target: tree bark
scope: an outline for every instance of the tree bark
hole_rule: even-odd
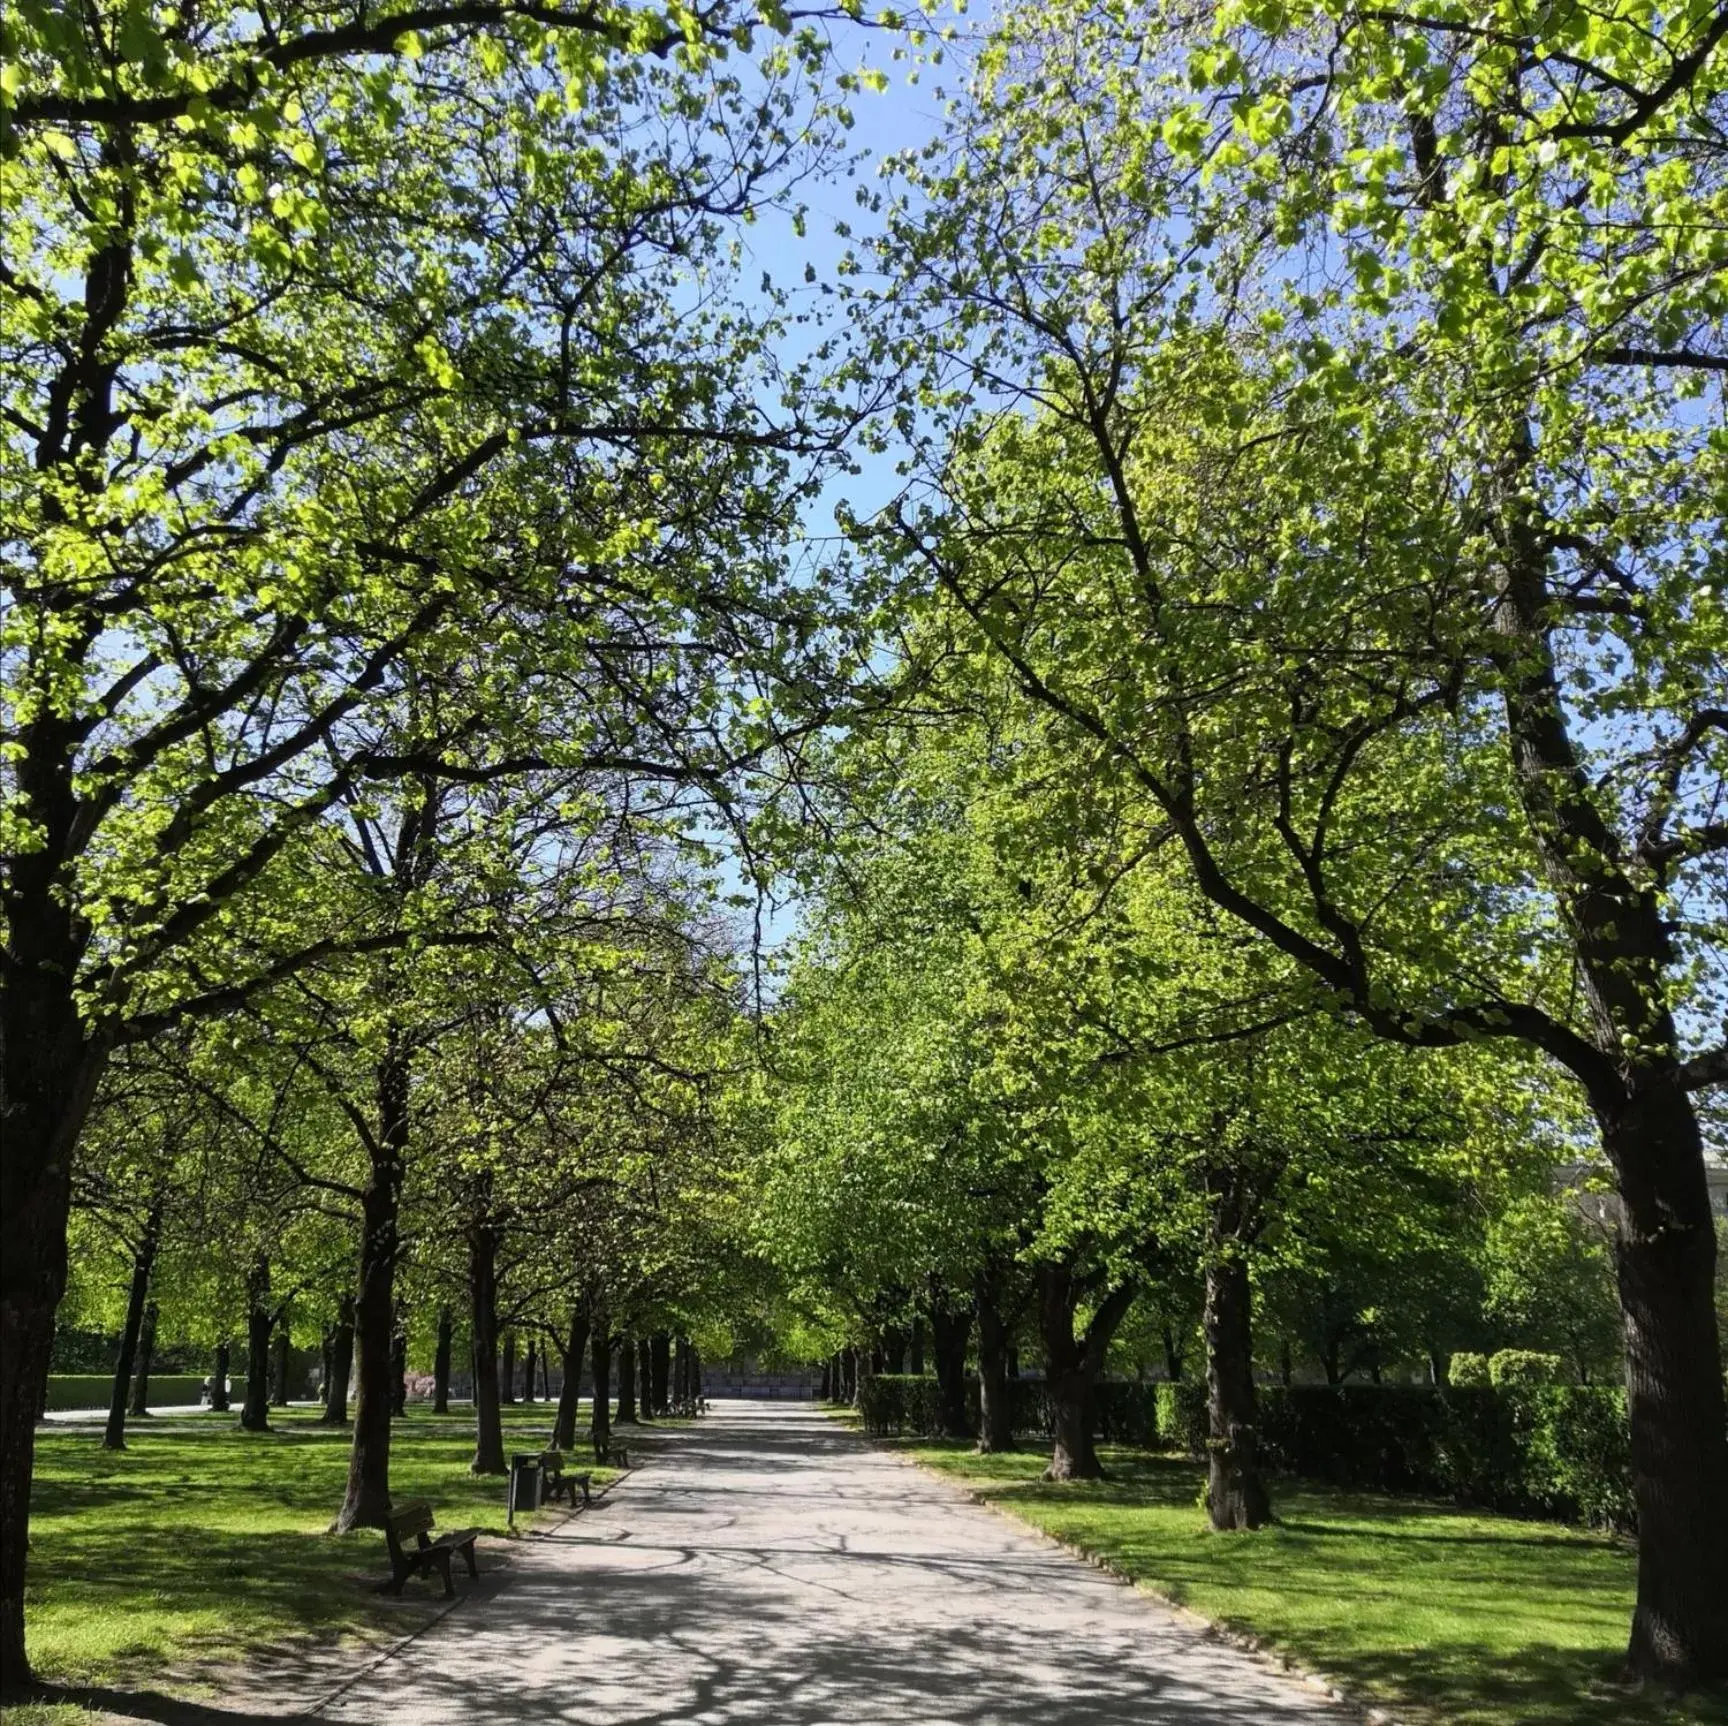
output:
[[[164,1202],[159,1198],[151,1204],[134,1257],[125,1318],[113,1382],[110,1407],[103,1442],[104,1449],[117,1450],[125,1449],[125,1428],[133,1368],[148,1305],[148,1288],[158,1247]]]
[[[228,1412],[232,1406],[228,1387],[230,1358],[230,1345],[225,1340],[216,1344],[211,1382],[210,1409],[217,1412]]]
[[[671,1413],[670,1381],[671,1353],[671,1337],[666,1333],[657,1333],[651,1338],[650,1353],[650,1379],[653,1410],[657,1417]]]
[[[1262,1527],[1271,1516],[1269,1497],[1258,1466],[1256,1397],[1252,1366],[1251,1293],[1246,1258],[1229,1243],[1213,1252],[1207,1265],[1203,1327],[1206,1341],[1209,1438],[1206,1504],[1213,1528],[1220,1530],[1250,1530]]]
[[[289,1370],[292,1343],[288,1318],[284,1313],[277,1320],[271,1355],[271,1402],[274,1406],[287,1407],[290,1401]]]
[[[634,1340],[628,1336],[620,1338],[617,1347],[617,1407],[615,1425],[637,1424],[635,1380],[637,1360]]]
[[[1012,1410],[1009,1402],[1007,1327],[1002,1310],[1002,1277],[993,1266],[979,1272],[975,1281],[975,1303],[978,1325],[978,1374],[980,1398],[978,1449],[980,1453],[998,1453],[1013,1450]]]
[[[1629,1084],[1618,1099],[1592,1098],[1606,1147],[1618,1173],[1623,1212],[1614,1251],[1626,1342],[1626,1373],[1634,1498],[1638,1519],[1638,1588],[1627,1659],[1635,1672],[1676,1681],[1701,1682],[1728,1678],[1728,1437],[1714,1300],[1715,1242],[1696,1111],[1679,1085]]]
[[[1131,1284],[1112,1290],[1097,1307],[1083,1335],[1077,1336],[1073,1324],[1086,1287],[1069,1262],[1041,1263],[1037,1272],[1039,1326],[1046,1360],[1046,1385],[1052,1420],[1052,1455],[1044,1477],[1050,1481],[1103,1478],[1093,1439],[1093,1390],[1112,1336],[1131,1305],[1135,1294]]]
[[[1162,1341],[1167,1379],[1173,1383],[1182,1381],[1185,1354],[1185,1348],[1178,1342],[1172,1327],[1167,1321],[1162,1326]]]
[[[933,1355],[938,1386],[938,1398],[943,1435],[952,1438],[967,1438],[973,1436],[967,1408],[965,1362],[972,1321],[971,1309],[933,1302],[930,1317]]]
[[[243,1431],[268,1432],[269,1355],[274,1316],[270,1307],[270,1272],[268,1259],[261,1255],[254,1261],[247,1282],[247,1315],[248,1349],[246,1390],[239,1422]]]
[[[585,1308],[580,1303],[571,1307],[567,1338],[562,1350],[563,1378],[553,1429],[552,1448],[565,1452],[575,1448],[581,1372],[589,1331],[589,1322]]]
[[[330,1347],[330,1364],[324,1387],[324,1409],[320,1417],[320,1425],[346,1425],[349,1381],[352,1372],[354,1341],[354,1304],[352,1296],[344,1295],[339,1305],[337,1322],[332,1328]]]
[[[611,1342],[604,1313],[594,1318],[591,1344],[592,1390],[591,1439],[596,1462],[603,1463],[607,1460],[610,1448]]]
[[[502,1431],[496,1294],[497,1232],[490,1217],[490,1192],[483,1188],[468,1233],[469,1263],[468,1267],[473,1361],[473,1394],[477,1443],[469,1471],[478,1475],[500,1475],[507,1472]]]
[[[407,1373],[406,1354],[407,1338],[405,1326],[399,1317],[391,1337],[390,1383],[390,1402],[392,1419],[405,1416],[407,1395]]]
[[[516,1341],[515,1335],[512,1330],[504,1335],[502,1346],[502,1362],[499,1381],[501,1401],[507,1405],[515,1405]]]
[[[637,1380],[638,1392],[638,1412],[640,1420],[651,1421],[654,1417],[652,1390],[652,1352],[650,1339],[644,1336],[638,1346]]]
[[[394,1032],[376,1071],[377,1129],[368,1145],[370,1170],[362,1196],[362,1235],[355,1320],[358,1379],[348,1477],[344,1499],[332,1526],[336,1533],[358,1527],[382,1527],[390,1507],[389,1484],[393,1340],[395,1328],[394,1276],[399,1248],[399,1213],[410,1127],[409,1108],[410,1056]]]
[[[137,1364],[131,1394],[129,1413],[134,1419],[148,1415],[149,1386],[158,1320],[158,1305],[153,1301],[146,1304],[137,1350]]]
[[[922,1315],[915,1313],[910,1326],[909,1361],[909,1372],[916,1376],[922,1376],[926,1369],[925,1352],[925,1329]]]
[[[531,1403],[536,1400],[536,1388],[535,1379],[538,1346],[536,1338],[530,1337],[527,1347],[524,1362],[522,1402]]]
[[[434,1396],[433,1413],[441,1415],[448,1414],[453,1340],[453,1315],[450,1306],[446,1304],[439,1309],[434,1365]]]

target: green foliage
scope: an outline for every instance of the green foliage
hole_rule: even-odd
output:
[[[104,1412],[108,1409],[113,1386],[113,1375],[51,1374],[48,1379],[46,1407],[51,1411],[87,1410]],[[205,1377],[197,1374],[153,1374],[150,1381],[151,1402],[166,1406],[189,1406],[198,1404]]]
[[[1511,1387],[1557,1384],[1562,1379],[1562,1361],[1558,1355],[1526,1350],[1508,1349],[1497,1352],[1488,1359],[1489,1380],[1492,1385]]]
[[[1491,1381],[1488,1357],[1484,1354],[1466,1351],[1461,1351],[1451,1355],[1449,1365],[1449,1380],[1452,1385],[1468,1388],[1476,1388],[1488,1386]]]

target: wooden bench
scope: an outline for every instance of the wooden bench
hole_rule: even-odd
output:
[[[592,1475],[589,1471],[565,1472],[563,1452],[548,1449],[540,1458],[544,1498],[549,1502],[555,1502],[561,1494],[566,1496],[572,1508],[576,1508],[578,1493],[583,1506],[591,1504],[590,1490]]]
[[[448,1532],[433,1539],[428,1538],[435,1521],[429,1502],[415,1499],[391,1511],[386,1518],[385,1531],[393,1573],[387,1588],[390,1593],[400,1595],[408,1577],[418,1574],[431,1575],[435,1570],[442,1578],[446,1597],[453,1596],[452,1554],[461,1552],[471,1579],[478,1576],[473,1546],[479,1531],[472,1529]],[[411,1538],[417,1539],[415,1546],[405,1544]]]

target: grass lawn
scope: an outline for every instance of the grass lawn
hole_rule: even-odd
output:
[[[376,1592],[389,1567],[383,1537],[374,1529],[333,1537],[324,1531],[342,1499],[350,1433],[315,1425],[315,1410],[271,1410],[273,1433],[240,1433],[232,1413],[131,1421],[123,1454],[100,1449],[100,1423],[89,1429],[38,1428],[26,1628],[33,1665],[42,1678],[61,1683],[125,1688],[160,1685],[165,1667],[231,1659],[311,1634],[326,1648],[337,1637],[406,1633],[421,1617]],[[506,1527],[506,1482],[468,1474],[474,1438],[471,1410],[438,1417],[413,1404],[392,1435],[391,1479],[395,1499],[428,1498],[442,1527],[472,1526],[503,1535]],[[543,1403],[505,1410],[505,1451],[543,1447],[555,1410]],[[62,1710],[7,1710],[7,1723],[67,1718]],[[438,1585],[410,1582],[408,1596],[438,1597]],[[595,1470],[596,1485],[617,1471]]]
[[[1277,1527],[1251,1535],[1213,1533],[1196,1502],[1203,1470],[1188,1461],[1120,1450],[1102,1451],[1108,1482],[1058,1485],[1041,1482],[1042,1454],[979,1457],[966,1447],[905,1445],[919,1461],[966,1484],[980,1496],[1216,1622],[1253,1635],[1409,1721],[1464,1726],[1639,1726],[1654,1722],[1728,1726],[1728,1700],[1629,1695],[1605,1682],[1624,1648],[1633,1600],[1635,1553],[1623,1543],[1554,1524],[1462,1511],[1428,1501],[1349,1492],[1290,1480],[1275,1485]]]

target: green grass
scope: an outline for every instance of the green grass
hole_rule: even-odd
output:
[[[1641,1726],[1647,1723],[1728,1726],[1728,1700],[1629,1694],[1608,1681],[1624,1649],[1633,1598],[1635,1554],[1627,1544],[1554,1524],[1460,1511],[1446,1505],[1282,1481],[1274,1488],[1278,1526],[1249,1535],[1213,1533],[1197,1503],[1202,1470],[1188,1461],[1120,1450],[1103,1451],[1109,1481],[1058,1485],[1041,1482],[1042,1454],[979,1457],[966,1448],[908,1445],[920,1462],[964,1482],[982,1497],[1222,1626],[1248,1633],[1407,1721],[1465,1726]]]
[[[38,1429],[27,1609],[27,1642],[39,1677],[63,1684],[112,1686],[159,1685],[166,1666],[226,1660],[311,1635],[327,1645],[333,1638],[404,1633],[422,1618],[438,1588],[411,1581],[408,1608],[376,1592],[389,1568],[382,1535],[374,1529],[334,1537],[324,1531],[343,1497],[350,1434],[316,1426],[312,1410],[273,1411],[270,1434],[239,1433],[232,1413],[131,1422],[124,1453],[102,1451],[98,1430]],[[472,1526],[503,1535],[506,1527],[506,1481],[467,1473],[474,1439],[470,1410],[439,1417],[413,1406],[392,1434],[391,1482],[395,1498],[426,1497],[443,1527]],[[550,1430],[554,1408],[538,1404],[505,1410],[505,1449],[540,1448]],[[8,1726],[36,1715],[8,1709]],[[597,1485],[616,1471],[595,1470]]]

